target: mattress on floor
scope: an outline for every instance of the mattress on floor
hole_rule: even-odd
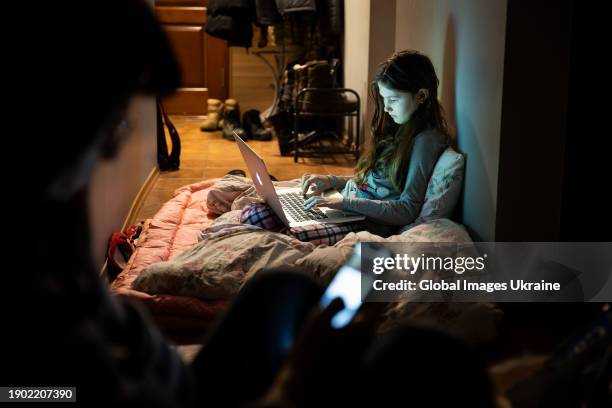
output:
[[[142,270],[153,263],[172,259],[196,243],[200,232],[212,223],[216,215],[208,213],[206,202],[208,192],[217,179],[210,179],[182,187],[175,191],[172,199],[165,203],[153,218],[146,220],[134,251],[126,267],[111,284],[112,291],[117,295],[130,297],[143,303],[150,311],[154,319],[163,330],[182,331],[200,331],[208,329],[213,321],[227,306],[228,301],[206,301],[196,298],[172,295],[152,295],[131,289],[131,284]]]

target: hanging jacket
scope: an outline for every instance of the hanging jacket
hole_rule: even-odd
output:
[[[205,31],[210,35],[227,41],[229,46],[251,47],[253,35],[252,25],[255,13],[254,6],[254,0],[209,0],[207,10],[207,18],[205,26]]]
[[[326,16],[323,18],[326,18],[328,22],[328,35],[336,38],[340,37],[343,31],[344,12],[343,8],[344,4],[344,0],[326,0],[322,3],[325,3],[326,10],[325,11]]]
[[[279,13],[275,0],[255,0],[256,24],[260,26],[274,25],[282,21],[282,17]]]
[[[316,0],[276,0],[276,4],[279,12],[284,18],[287,13],[302,12],[315,12],[317,8],[316,7]]]

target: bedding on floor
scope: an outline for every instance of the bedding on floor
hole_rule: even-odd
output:
[[[206,330],[217,316],[226,308],[227,301],[203,301],[197,298],[182,296],[170,293],[160,294],[151,294],[136,290],[131,287],[132,283],[145,267],[156,263],[172,259],[198,242],[199,233],[214,221],[216,214],[209,214],[206,202],[209,190],[218,179],[212,179],[182,187],[175,191],[172,198],[165,204],[152,219],[146,220],[135,250],[124,269],[111,284],[111,289],[115,294],[139,300],[148,308],[156,322],[165,330],[195,330],[199,331]]]
[[[111,285],[116,293],[139,298],[145,302],[163,329],[205,329],[236,295],[243,284],[256,274],[266,269],[281,268],[300,271],[311,276],[323,285],[327,284],[351,253],[357,241],[385,242],[440,242],[470,243],[471,239],[463,226],[445,218],[429,220],[405,229],[399,234],[384,238],[365,231],[349,233],[333,246],[321,245],[300,241],[293,237],[237,222],[241,209],[253,202],[261,202],[249,180],[238,176],[227,176],[219,180],[209,180],[183,187],[175,192],[174,196],[145,226],[136,250],[126,268]],[[393,303],[388,307],[380,326],[381,330],[390,329],[400,318],[411,317],[445,327],[474,340],[485,340],[493,336],[500,312],[494,305],[483,303],[418,303],[405,301]],[[277,183],[294,187],[299,180]]]

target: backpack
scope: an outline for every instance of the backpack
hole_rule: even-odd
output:
[[[178,170],[180,165],[180,154],[181,148],[180,137],[178,132],[166,113],[160,98],[157,98],[157,159],[159,168],[163,171],[168,170]],[[167,127],[172,145],[172,149],[170,153],[168,151],[164,126]]]

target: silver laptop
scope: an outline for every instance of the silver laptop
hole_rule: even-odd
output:
[[[309,210],[304,210],[305,199],[300,188],[275,188],[262,158],[246,143],[234,133],[234,136],[257,191],[280,219],[288,226],[292,227],[323,223],[343,223],[364,220],[365,216],[349,212],[323,207],[314,208]],[[330,194],[341,194],[335,191]]]

